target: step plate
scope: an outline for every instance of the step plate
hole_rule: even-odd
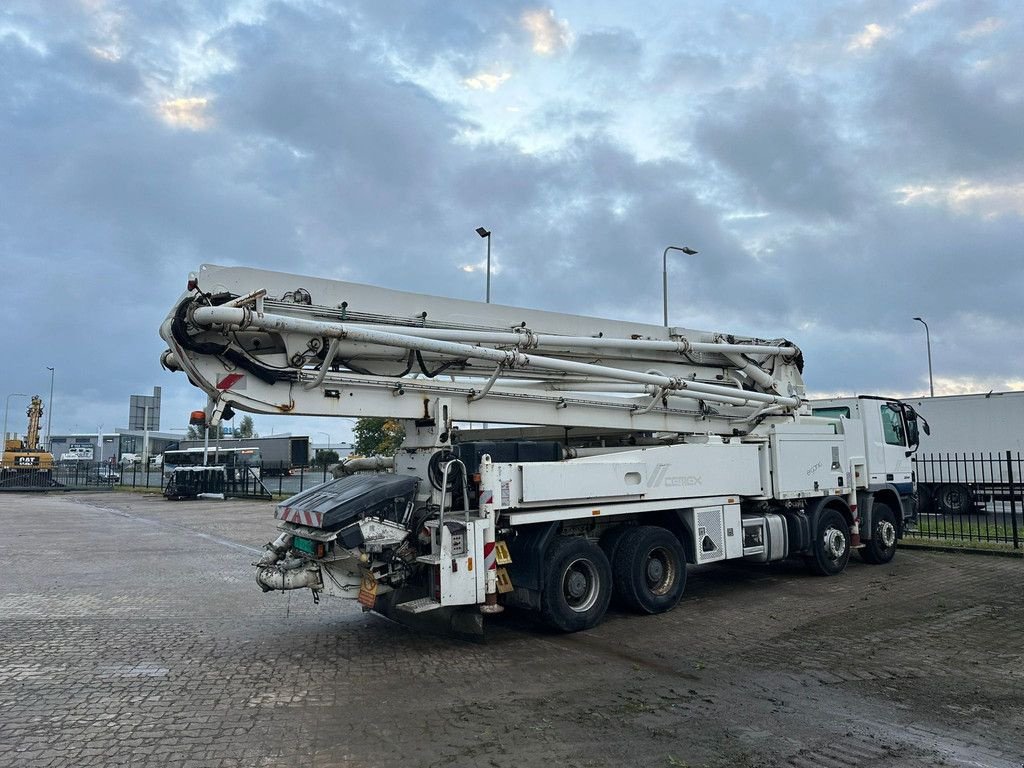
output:
[[[397,610],[415,614],[425,613],[442,607],[440,603],[429,597],[426,597],[399,604],[396,607]]]

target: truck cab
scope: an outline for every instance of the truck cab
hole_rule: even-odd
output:
[[[912,458],[920,443],[919,417],[911,406],[897,399],[872,396],[853,397],[811,401],[811,414],[818,417],[858,421],[862,426],[868,477],[866,498],[886,504],[896,515],[899,534],[916,520],[916,478],[912,462]],[[864,530],[871,530],[871,503],[860,509]]]

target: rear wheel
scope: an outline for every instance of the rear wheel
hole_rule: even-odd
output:
[[[871,537],[860,551],[861,558],[866,562],[872,564],[883,564],[892,560],[896,551],[897,533],[897,523],[895,513],[885,504],[875,502],[872,509]]]
[[[576,632],[594,627],[603,619],[611,597],[612,577],[610,565],[606,556],[598,546],[581,537],[559,537],[550,546],[546,560],[541,612],[546,622],[554,628],[563,632]]]
[[[837,575],[845,569],[850,555],[850,535],[849,526],[844,516],[839,510],[830,507],[825,509],[820,513],[810,554],[806,558],[808,565],[814,574],[826,576]]]
[[[655,614],[670,610],[679,602],[685,589],[686,579],[686,563],[684,551],[677,537],[666,529],[653,526],[643,526],[628,530],[619,544],[613,563],[613,570],[616,596],[628,607],[642,613]]]
[[[963,484],[947,484],[941,486],[936,493],[935,503],[940,513],[948,515],[962,515],[970,513],[973,508],[973,498],[969,487]]]

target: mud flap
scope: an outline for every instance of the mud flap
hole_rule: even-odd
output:
[[[444,607],[422,613],[415,614],[395,608],[398,604],[424,596],[421,589],[406,587],[378,596],[373,611],[409,629],[449,637],[481,643],[485,642],[483,615],[477,605]]]

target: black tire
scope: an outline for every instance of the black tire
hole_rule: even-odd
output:
[[[682,597],[686,583],[686,562],[684,550],[678,538],[666,529],[654,526],[643,526],[628,530],[620,542],[613,563],[614,591],[619,600],[627,607],[640,613],[655,614],[672,609]]]
[[[606,556],[598,546],[581,537],[559,537],[549,546],[545,564],[541,611],[544,620],[553,628],[562,632],[574,632],[589,629],[600,623],[608,607],[612,593],[612,577],[611,568]]]
[[[806,558],[807,564],[814,574],[824,576],[832,576],[841,573],[846,567],[850,554],[850,532],[848,523],[842,513],[836,508],[830,507],[822,510],[819,516],[811,546],[811,552]]]
[[[939,487],[935,495],[935,505],[939,512],[946,515],[961,515],[968,514],[973,511],[974,507],[973,497],[969,487],[963,484],[945,484]]]
[[[875,502],[872,507],[871,537],[860,550],[861,559],[865,562],[872,564],[885,564],[892,560],[896,552],[898,527],[895,514],[886,504]]]

